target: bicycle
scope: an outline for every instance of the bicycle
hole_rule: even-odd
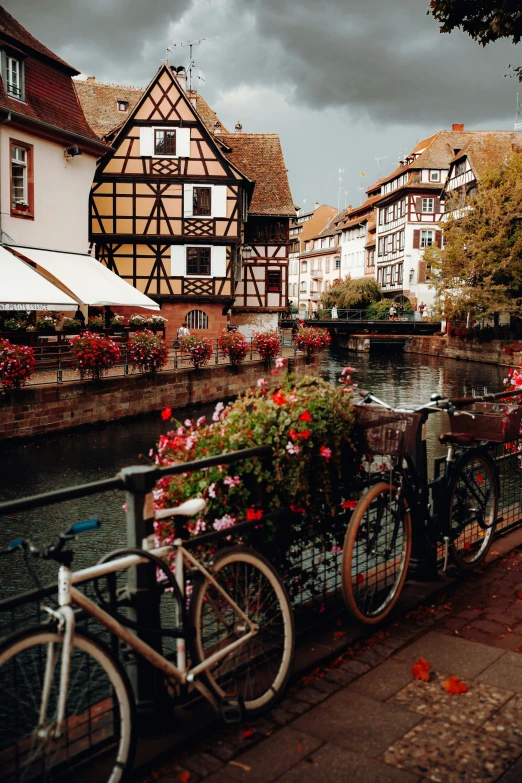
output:
[[[443,570],[447,569],[449,558],[460,571],[472,570],[486,557],[493,539],[498,518],[499,480],[497,467],[489,452],[492,445],[519,437],[521,408],[506,413],[504,405],[488,407],[488,402],[521,394],[517,391],[449,400],[433,394],[431,402],[412,411],[394,409],[368,392],[361,392],[363,400],[358,409],[365,454],[387,455],[389,476],[385,477],[383,470],[377,472],[354,509],[347,528],[342,557],[342,590],[347,609],[355,619],[366,624],[375,624],[386,618],[397,602],[407,576],[412,544],[412,520],[424,529],[428,543],[433,547],[443,546]],[[448,447],[443,471],[439,472],[440,460],[436,462],[435,478],[428,481],[425,426],[429,414],[443,411],[449,413],[452,432],[441,435],[439,440]],[[473,405],[475,410],[459,410]]]
[[[29,555],[58,562],[58,609],[43,607],[50,617],[47,623],[10,634],[0,645],[0,673],[3,681],[0,713],[4,718],[0,765],[7,780],[28,781],[36,778],[90,780],[88,771],[82,775],[81,764],[86,752],[102,752],[103,772],[95,779],[119,783],[132,767],[135,741],[135,703],[128,675],[110,649],[93,635],[77,628],[73,605],[105,627],[119,643],[143,656],[164,677],[166,685],[177,689],[192,684],[228,722],[254,718],[274,705],[283,694],[291,672],[294,648],[294,630],[292,610],[286,589],[272,566],[258,552],[241,545],[221,550],[208,562],[203,563],[195,558],[180,537],[172,545],[153,549],[120,549],[104,557],[97,565],[72,572],[73,552],[64,546],[78,534],[100,527],[99,519],[75,523],[50,546],[39,549],[28,539],[15,539],[2,554],[22,549],[29,568]],[[180,623],[167,633],[176,639],[176,664],[141,638],[153,630],[138,626],[131,618],[132,590],[117,587],[116,579],[133,566],[155,565],[158,591],[173,600]],[[200,514],[206,503],[201,499],[192,499],[175,508],[156,511],[156,518]],[[100,606],[75,587],[93,579]],[[164,558],[175,562],[175,575]],[[22,696],[16,689],[21,682],[26,687]],[[193,591],[188,602],[187,587],[190,582]]]

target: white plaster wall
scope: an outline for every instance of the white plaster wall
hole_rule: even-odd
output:
[[[70,160],[65,164],[64,145],[41,139],[8,125],[0,126],[0,186],[2,231],[12,239],[14,243],[44,248],[84,253],[88,252],[88,231],[89,223],[88,200],[96,165],[96,158],[85,153]],[[34,219],[11,217],[9,138],[33,144],[34,166]]]
[[[247,339],[251,337],[254,331],[262,332],[271,329],[277,329],[278,321],[278,313],[233,313],[231,320],[232,324],[237,325],[239,330]]]

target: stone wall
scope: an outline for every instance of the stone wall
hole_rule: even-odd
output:
[[[508,367],[521,365],[522,353],[516,352],[512,357],[503,351],[503,343],[499,340],[483,343],[472,341],[465,341],[455,338],[431,336],[425,337],[408,337],[403,348],[405,352],[426,354],[467,361],[494,364]]]
[[[33,436],[76,427],[127,418],[169,407],[175,409],[198,403],[207,403],[234,397],[248,388],[255,386],[259,377],[264,377],[275,386],[280,382],[288,371],[300,374],[318,374],[319,363],[306,364],[303,356],[289,358],[285,368],[277,378],[270,375],[262,361],[243,364],[238,370],[228,365],[206,367],[199,370],[188,369],[164,372],[152,377],[140,376],[106,378],[98,382],[79,382],[48,386],[30,386],[6,394],[0,401],[0,438],[9,439]]]

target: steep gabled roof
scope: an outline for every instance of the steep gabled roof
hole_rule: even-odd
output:
[[[23,49],[27,49],[34,53],[42,56],[53,61],[67,70],[71,76],[79,73],[75,68],[71,66],[35,38],[15,19],[0,5],[0,34],[3,38],[10,39],[15,42],[22,45]]]
[[[85,115],[90,126],[97,136],[102,139],[108,136],[123,124],[136,105],[143,93],[143,89],[112,84],[97,83],[91,76],[88,81],[74,79],[74,86]],[[118,101],[126,101],[128,105],[128,112],[122,112],[118,110]]]
[[[232,134],[219,134],[218,138],[226,144],[228,149],[225,153],[228,160],[250,179],[255,181],[255,187],[249,209],[249,214],[288,217],[295,217],[295,208],[291,194],[287,173],[280,141],[278,134],[252,134],[239,132]]]
[[[475,176],[478,180],[488,167],[499,167],[513,150],[522,151],[522,131],[477,131],[471,133],[469,140],[453,158],[450,163],[454,163],[467,156]]]

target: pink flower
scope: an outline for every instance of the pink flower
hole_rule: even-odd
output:
[[[184,433],[184,427],[181,426],[176,429],[176,435],[178,436],[182,436]]]
[[[197,427],[200,427],[204,425],[206,421],[206,417],[204,416],[202,416],[197,419]]]
[[[325,446],[321,446],[320,449],[320,455],[328,462],[332,455],[332,450],[329,448]]]
[[[296,444],[289,441],[287,444],[286,449],[291,455],[295,455],[299,454],[300,450],[299,446]]]
[[[213,525],[214,529],[218,531],[232,527],[236,524],[236,519],[230,515],[226,514],[220,519],[215,519]]]
[[[189,428],[192,426],[192,420],[188,419],[187,418],[184,422],[184,425]]]
[[[335,554],[339,554],[342,553],[342,547],[336,546],[338,545],[333,545],[331,549],[331,553]]]
[[[224,408],[225,407],[223,402],[218,402],[215,408],[215,410],[212,418],[214,422],[215,421],[219,421],[220,415]]]
[[[286,358],[280,357],[279,356],[276,360],[275,365],[276,363],[276,368],[280,369],[284,367],[286,363]]]
[[[225,477],[224,482],[223,482],[226,486],[230,487],[234,487],[238,486],[241,482],[241,479],[237,475],[233,477],[229,476]]]
[[[267,382],[265,378],[259,378],[257,381],[257,386],[260,388],[267,386]]]
[[[356,370],[356,369],[352,367],[344,367],[341,373],[342,376],[351,374],[357,371]]]

